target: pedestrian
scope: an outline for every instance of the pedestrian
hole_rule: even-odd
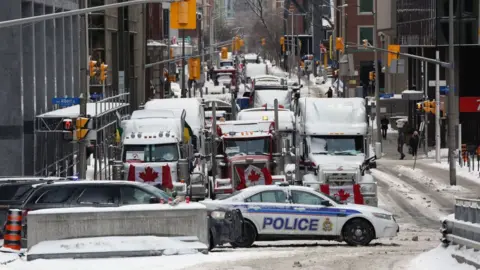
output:
[[[389,126],[389,120],[385,117],[387,116],[384,116],[381,121],[381,124],[382,136],[385,140],[387,136],[388,124]]]
[[[331,87],[330,86],[327,92],[327,96],[328,98],[332,98],[333,96],[333,91]]]
[[[417,154],[418,145],[419,141],[419,135],[417,131],[414,131],[414,132],[409,141],[409,144],[411,148],[412,153],[412,157],[413,156],[415,157]]]
[[[397,142],[398,144],[398,151],[400,154],[400,160],[403,160],[405,158],[405,154],[403,152],[403,147],[405,143],[405,137],[403,132],[401,131],[399,131]]]

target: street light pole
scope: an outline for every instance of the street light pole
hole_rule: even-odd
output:
[[[449,0],[449,60],[450,64],[449,77],[449,82],[448,105],[448,149],[449,147],[448,156],[449,163],[450,185],[456,185],[456,161],[454,157],[455,145],[455,126],[457,117],[457,113],[455,103],[455,86],[454,82],[455,78],[454,71],[454,20],[454,0]],[[458,146],[460,149],[461,145]]]
[[[84,13],[84,21],[80,23],[80,30],[81,38],[80,40],[84,39],[84,42],[80,42],[80,59],[83,59],[80,64],[80,76],[81,85],[80,93],[81,91],[80,100],[80,115],[86,117],[87,115],[87,101],[89,97],[89,83],[90,77],[88,67],[89,59],[89,40],[88,17],[88,13]],[[79,179],[86,179],[87,161],[86,151],[87,145],[87,141],[84,139],[78,141],[78,157],[79,161],[78,166]],[[84,0],[79,3],[81,8],[88,8],[88,0]]]
[[[378,50],[374,49],[374,56],[375,78],[375,113],[377,132],[376,136],[377,138],[377,142],[380,143],[382,142],[381,130],[380,111],[380,106],[379,83],[379,79],[380,73],[379,75],[378,60]],[[373,41],[373,48],[377,48],[377,26],[378,21],[377,10],[377,2],[379,1],[374,1],[374,9],[375,9],[373,13],[374,18]]]

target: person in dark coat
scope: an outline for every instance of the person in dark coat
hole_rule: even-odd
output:
[[[414,131],[414,132],[409,141],[409,145],[410,145],[412,151],[412,155],[415,157],[417,154],[418,145],[419,141],[419,135],[417,131]]]
[[[386,117],[385,115],[381,120],[381,124],[382,136],[385,140],[387,136],[388,124],[389,126],[389,121]]]
[[[333,96],[333,91],[331,87],[330,86],[327,92],[327,96],[328,98],[332,98]]]
[[[405,158],[405,154],[403,152],[403,147],[405,143],[405,137],[403,132],[399,131],[397,142],[398,146],[398,151],[400,154],[400,160],[403,160]]]

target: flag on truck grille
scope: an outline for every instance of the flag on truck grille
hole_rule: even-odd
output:
[[[267,168],[265,167],[261,169],[253,165],[249,165],[246,169],[240,167],[236,167],[236,172],[239,176],[240,182],[236,188],[238,190],[244,189],[244,188],[255,185],[271,185],[273,181],[272,176]]]
[[[326,184],[322,184],[320,187],[320,191],[325,194],[335,197],[338,201],[359,204],[364,204],[363,197],[363,196],[360,191],[360,185],[358,184],[339,186],[334,186]]]
[[[170,168],[168,164],[164,166],[153,166],[155,167],[147,166],[137,166],[130,164],[128,175],[128,181],[134,181],[141,182],[151,184],[161,184],[163,189],[173,189],[172,177]]]

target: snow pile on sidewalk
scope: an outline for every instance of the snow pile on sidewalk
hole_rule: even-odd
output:
[[[457,175],[473,182],[476,183],[480,184],[480,170],[479,172],[476,163],[475,165],[475,170],[470,169],[466,166],[460,167],[460,163],[459,165],[457,158],[457,163],[456,165]],[[441,163],[429,163],[428,165],[448,171],[449,169],[449,165],[448,161],[444,159],[445,160],[441,160]]]
[[[476,268],[472,266],[465,264],[458,263],[456,259],[452,257],[453,253],[455,255],[461,256],[467,259],[480,263],[480,258],[472,258],[472,255],[469,253],[474,253],[473,251],[469,251],[464,249],[460,249],[455,246],[450,246],[446,248],[440,245],[434,249],[427,252],[423,253],[411,261],[408,268],[410,270],[449,270],[453,269],[458,270],[475,270]]]
[[[440,150],[440,157],[443,158],[447,158],[448,156],[448,148],[443,148],[441,149]],[[427,155],[428,157],[432,157],[435,158],[436,156],[436,151],[435,149],[433,150],[428,151]]]
[[[456,191],[466,191],[465,187],[459,186],[453,186],[447,185],[438,181],[434,178],[430,176],[430,173],[417,168],[414,169],[412,168],[400,165],[398,165],[393,168],[396,171],[429,187],[436,190],[455,192]]]

